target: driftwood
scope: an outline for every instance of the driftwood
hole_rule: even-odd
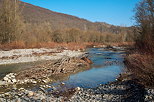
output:
[[[57,74],[72,73],[73,73],[83,68],[88,67],[90,66],[88,65],[92,63],[88,58],[84,57],[80,59],[81,58],[71,58],[66,56],[66,57],[63,58],[56,61],[50,61],[46,62],[43,64],[38,65],[31,68],[29,68],[25,70],[18,73],[17,74],[17,78],[20,79],[27,79],[25,78],[32,79],[36,79],[40,78],[47,77]]]

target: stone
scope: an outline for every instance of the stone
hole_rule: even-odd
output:
[[[32,81],[33,84],[36,84],[38,82],[36,81]]]
[[[41,81],[44,83],[50,83],[48,82],[53,81],[48,78]]]
[[[10,94],[9,93],[5,93],[5,96],[10,96]]]
[[[3,85],[7,84],[6,83],[5,81],[1,81],[0,79],[0,86]]]
[[[21,102],[23,101],[19,98],[15,101],[17,102]]]
[[[46,90],[44,88],[40,87],[40,90],[44,93],[46,93]]]
[[[48,83],[47,80],[42,80],[43,83]]]
[[[65,85],[64,81],[63,83],[62,81],[61,85]]]
[[[52,88],[53,90],[57,90],[57,88],[53,86]]]
[[[25,90],[24,88],[21,88],[19,89],[20,91]]]
[[[3,79],[4,81],[8,81],[9,80],[8,77],[4,77]]]
[[[80,91],[82,89],[79,87],[74,88],[77,90],[75,91]]]
[[[30,97],[34,96],[34,92],[30,91],[28,91],[28,96]]]
[[[0,98],[0,102],[4,102],[4,99],[2,98]]]
[[[41,95],[38,97],[42,100],[46,99],[45,98],[45,96]]]
[[[15,83],[18,81],[16,79],[12,79],[12,82]]]
[[[7,80],[7,81],[10,85],[12,82],[11,80]]]

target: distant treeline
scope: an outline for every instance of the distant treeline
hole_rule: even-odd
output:
[[[110,29],[104,30],[102,29],[104,28],[99,28],[102,30],[92,30],[84,28],[83,30],[78,28],[73,27],[67,28],[54,29],[55,24],[54,26],[51,22],[46,21],[42,22],[38,23],[40,22],[28,22],[24,20],[26,19],[22,16],[22,12],[20,8],[20,3],[22,3],[18,0],[2,0],[2,3],[0,11],[0,44],[4,44],[14,42],[23,42],[27,45],[40,43],[49,42],[55,42],[59,43],[66,42],[64,43],[77,42],[96,42],[100,43],[109,42],[126,42],[133,41],[134,37],[134,27],[118,27],[117,26],[118,30],[114,28],[109,31],[108,30]]]

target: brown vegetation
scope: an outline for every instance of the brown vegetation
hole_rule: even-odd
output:
[[[136,15],[135,17],[138,24],[138,37],[136,43],[136,47],[141,51],[144,53],[144,52],[147,53],[154,53],[154,0],[142,0],[144,1],[140,2],[136,8]]]
[[[153,58],[154,56],[145,54],[144,55],[138,54],[132,54],[131,56],[130,54],[126,60],[127,63],[125,64],[128,66],[128,70],[134,74],[134,77],[132,78],[138,79],[140,83],[144,84],[144,85],[153,87],[154,85],[154,60]]]
[[[9,43],[16,40],[16,41],[19,40],[23,31],[23,21],[21,17],[21,13],[20,15],[21,12],[19,10],[19,4],[18,6],[19,1],[15,0],[16,1],[7,0],[3,0],[3,4],[0,10],[0,43],[3,44],[5,43]]]
[[[82,43],[113,43],[132,42],[134,37],[132,31],[133,27],[123,27],[115,26],[104,23],[96,22],[98,23],[93,23],[89,21],[72,16],[64,14],[58,13],[45,9],[25,3],[22,2],[18,0],[0,0],[0,5],[1,9],[0,16],[0,48],[24,48],[45,47],[52,47],[61,45],[66,46],[70,49],[73,47],[72,49],[82,49],[88,44],[82,45]],[[23,16],[20,15],[22,14]]]
[[[132,52],[133,54],[128,55],[125,62],[129,71],[133,73],[135,79],[136,78],[141,83],[149,87],[154,87],[154,58],[153,60],[154,54],[154,14],[154,1],[152,0],[143,0],[137,5],[136,12],[136,20],[138,24],[138,34],[137,32],[138,37],[137,37],[135,45],[136,49],[136,50]]]

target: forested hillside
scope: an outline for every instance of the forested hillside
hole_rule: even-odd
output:
[[[93,22],[83,19],[74,16],[56,12],[30,4],[22,2],[18,0],[0,0],[1,13],[0,14],[1,24],[1,28],[5,25],[5,29],[2,29],[1,30],[1,34],[0,39],[1,44],[6,43],[15,42],[13,41],[19,42],[23,42],[27,44],[37,43],[48,42],[68,42],[66,43],[73,42],[103,42],[119,42],[132,41],[134,36],[133,35],[133,27],[123,27],[111,25],[103,22]],[[11,27],[15,27],[16,28],[11,28]],[[8,34],[4,33],[7,32]],[[11,19],[12,21],[9,20]]]

